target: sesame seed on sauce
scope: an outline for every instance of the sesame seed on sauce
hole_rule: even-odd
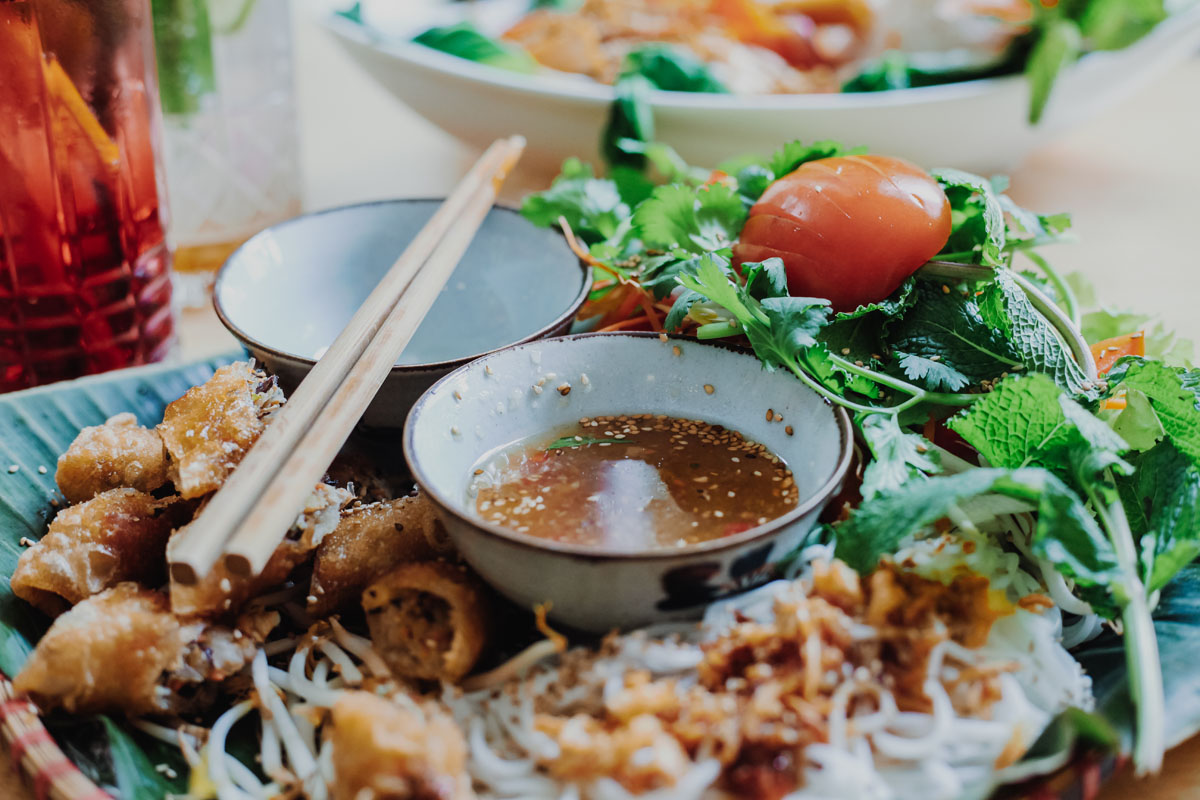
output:
[[[647,414],[585,416],[569,427],[516,444],[475,467],[473,476],[482,476],[467,487],[479,516],[508,529],[545,539],[621,550],[670,548],[740,533],[789,512],[798,502],[798,490],[786,464],[760,444],[748,440],[738,432],[700,420]],[[753,470],[739,466],[746,459],[757,459],[763,468]],[[771,409],[768,420],[783,419]]]

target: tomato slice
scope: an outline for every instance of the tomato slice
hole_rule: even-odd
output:
[[[1125,356],[1145,356],[1145,345],[1144,330],[1106,339],[1091,345],[1091,350],[1096,363],[1098,375],[1104,375],[1110,370],[1117,360]]]

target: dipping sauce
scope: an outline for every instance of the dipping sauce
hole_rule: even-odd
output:
[[[778,518],[798,505],[798,489],[786,464],[762,445],[722,426],[663,415],[644,414],[583,418],[574,425],[515,444],[477,464],[469,486],[480,518],[508,529],[548,540],[625,551],[671,548],[733,535]]]

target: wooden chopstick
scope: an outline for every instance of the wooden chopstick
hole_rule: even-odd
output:
[[[513,137],[494,142],[405,250],[327,352],[284,405],[239,465],[193,523],[172,539],[168,555],[174,580],[187,584],[206,574],[228,547],[232,556],[227,566],[238,574],[255,574],[262,569],[389,372],[454,269],[497,196],[500,185],[524,149],[524,138]]]

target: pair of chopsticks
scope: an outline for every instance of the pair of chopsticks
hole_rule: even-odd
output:
[[[501,184],[522,154],[526,140],[516,135],[493,143],[395,262],[324,355],[297,388],[221,488],[212,497],[195,520],[171,540],[168,555],[174,581],[191,585],[209,572],[222,556],[229,572],[243,577],[260,573],[300,513],[311,494],[444,287],[496,199]]]

